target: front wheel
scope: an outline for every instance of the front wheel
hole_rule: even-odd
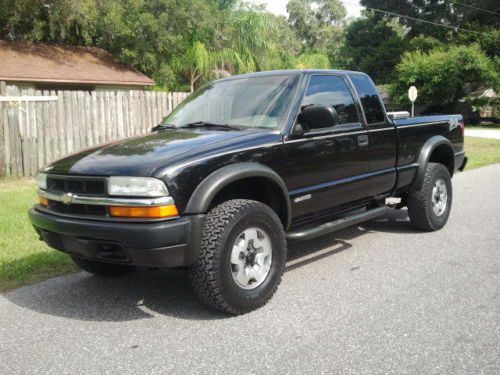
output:
[[[238,199],[225,202],[212,209],[206,216],[202,235],[200,254],[196,262],[190,269],[191,280],[195,292],[204,303],[217,310],[236,315],[245,313],[263,306],[270,299],[277,289],[284,271],[286,259],[286,242],[283,227],[276,213],[268,206],[256,201]]]
[[[436,163],[428,163],[425,172],[423,184],[420,190],[410,192],[408,196],[408,214],[413,225],[419,229],[427,231],[435,231],[441,229],[446,223],[449,217],[452,203],[452,184],[450,174],[448,170],[444,165]]]

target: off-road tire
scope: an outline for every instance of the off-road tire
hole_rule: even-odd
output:
[[[102,262],[92,261],[85,259],[77,257],[72,257],[73,262],[82,270],[95,275],[100,276],[106,276],[106,277],[123,275],[124,274],[132,271],[136,268],[134,266],[117,264]]]
[[[450,174],[448,170],[444,165],[437,163],[428,163],[425,171],[424,180],[422,186],[419,190],[411,191],[408,195],[408,212],[412,225],[420,230],[429,231],[435,231],[441,229],[446,223],[449,217],[452,204],[452,184]],[[438,179],[442,179],[446,185],[447,191],[447,202],[445,210],[440,216],[436,215],[432,208],[432,195],[434,184]]]
[[[190,276],[193,288],[200,300],[213,309],[226,313],[234,315],[244,314],[265,305],[277,289],[285,268],[286,258],[286,241],[282,223],[274,211],[266,205],[256,201],[237,199],[224,202],[211,210],[206,216],[202,233],[200,254],[195,264],[190,267]],[[269,236],[272,248],[272,260],[271,267],[267,276],[263,283],[254,289],[248,290],[243,289],[237,285],[231,274],[230,255],[234,243],[238,235],[244,230],[251,227],[256,227],[265,231]]]

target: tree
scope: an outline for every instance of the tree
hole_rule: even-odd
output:
[[[183,77],[173,77],[172,70],[174,61],[184,54],[196,41],[200,41],[206,45],[213,40],[218,19],[216,16],[230,12],[236,1],[210,0],[83,0],[79,1],[67,0],[5,0],[0,3],[0,38],[38,42],[53,42],[76,45],[93,46],[103,48],[112,53],[119,62],[132,66],[158,80],[164,88],[172,89],[182,87],[187,82]]]
[[[481,87],[492,87],[498,92],[500,81],[499,74],[492,60],[487,57],[478,45],[460,46],[440,47],[427,53],[418,51],[404,53],[402,60],[397,67],[397,77],[391,91],[392,98],[400,103],[408,103],[407,90],[411,85],[415,85],[419,90],[419,103],[425,105],[440,105],[444,107],[451,107],[467,95],[468,91],[473,91]]]
[[[440,41],[433,37],[422,35],[420,35],[410,40],[408,48],[409,51],[414,51],[418,50],[422,52],[429,52],[434,49],[445,46]]]
[[[209,80],[235,74],[264,70],[293,68],[297,66],[325,67],[329,65],[324,59],[326,47],[332,52],[331,43],[343,37],[341,26],[335,24],[345,13],[338,0],[319,1],[316,16],[321,27],[317,39],[318,50],[305,50],[291,25],[286,18],[277,16],[265,11],[263,7],[247,5],[239,0],[4,0],[0,2],[0,38],[16,41],[46,42],[99,47],[108,51],[121,63],[129,65],[154,78],[159,88],[173,90],[192,90]],[[312,1],[308,1],[311,10]]]
[[[392,81],[394,70],[396,65],[399,61],[402,53],[405,47],[404,38],[404,32],[400,25],[396,22],[388,22],[385,20],[373,17],[373,14],[368,13],[368,17],[362,18],[352,22],[347,28],[346,35],[346,44],[345,53],[350,59],[350,65],[353,70],[357,70],[365,72],[371,76],[378,83],[388,83]]]
[[[494,58],[500,58],[500,25],[496,27],[486,27],[481,29],[482,34],[480,35],[468,33],[461,33],[457,39],[457,43],[466,45],[474,43],[478,43],[482,49],[489,57]]]
[[[299,69],[330,69],[330,62],[328,57],[326,54],[318,53],[305,53],[300,55],[295,58],[294,68]]]
[[[238,72],[279,69],[285,66],[289,55],[294,55],[301,49],[295,36],[283,17],[278,17],[274,15],[255,8],[249,9],[240,9],[233,12],[228,21],[223,31],[226,42],[225,47],[231,49],[236,52],[240,60],[239,66],[243,69]],[[288,43],[283,43],[284,39]]]
[[[331,29],[337,26],[341,25],[347,13],[345,8],[340,0],[290,0],[287,5],[287,9],[289,14],[289,21],[303,44],[305,49],[318,49],[323,48],[328,44],[328,40],[323,37],[332,32]]]
[[[198,80],[210,72],[212,58],[203,43],[199,42],[195,42],[186,52],[182,57],[175,60],[174,65],[176,71],[185,76],[189,83],[191,92],[193,92],[196,84]]]
[[[476,8],[481,8],[493,12],[500,13],[500,3],[496,0],[464,0],[460,1],[450,0],[445,1],[441,0],[361,0],[361,4],[364,6],[398,14],[410,17],[434,22],[449,26],[460,27],[480,31],[485,27],[494,27],[498,28],[499,22],[498,16],[492,13],[485,12]],[[423,35],[432,36],[440,40],[452,40],[460,31],[431,25],[408,18],[400,17],[380,12],[376,12],[375,16],[378,18],[388,19],[386,18],[397,19],[404,25],[409,28],[409,35],[412,37],[419,35]]]
[[[199,41],[204,44],[212,38],[213,20],[210,16],[215,11],[212,3],[199,0],[102,0],[102,9],[100,13],[96,39],[94,44],[111,52],[121,62],[135,67],[145,74],[157,77],[159,71],[166,71],[165,64],[174,69],[175,62],[183,57],[194,44]],[[183,76],[173,82],[167,82],[165,87],[171,89],[181,86],[186,83],[187,76]]]
[[[26,0],[22,1],[14,0],[3,0],[0,5],[0,36],[9,40],[26,40],[34,42],[43,41],[64,42],[70,44],[90,44],[94,36],[99,6],[98,0],[83,0],[79,1],[65,0]]]

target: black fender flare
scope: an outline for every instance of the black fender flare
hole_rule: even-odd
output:
[[[289,227],[291,220],[291,204],[287,188],[281,177],[272,169],[264,165],[253,162],[242,162],[222,167],[205,178],[197,187],[191,196],[186,206],[185,211],[186,214],[199,214],[206,213],[215,195],[225,187],[231,183],[241,179],[252,177],[263,177],[269,179],[277,185],[281,191],[285,202],[286,212],[286,222],[284,223],[285,229]]]
[[[425,172],[428,163],[433,151],[438,147],[443,145],[448,146],[452,156],[451,161],[451,175],[454,170],[454,162],[455,164],[453,148],[451,142],[445,137],[440,135],[436,135],[427,140],[421,149],[419,157],[417,162],[418,166],[417,172],[414,181],[412,185],[412,190],[419,190],[422,186],[424,180]]]

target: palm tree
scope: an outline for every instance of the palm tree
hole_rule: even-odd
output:
[[[187,79],[190,85],[191,92],[193,93],[195,85],[199,79],[205,76],[209,73],[211,66],[210,64],[212,59],[211,55],[203,43],[197,41],[189,47],[185,54],[180,59],[176,59],[174,63],[175,71],[176,71],[184,75]]]

